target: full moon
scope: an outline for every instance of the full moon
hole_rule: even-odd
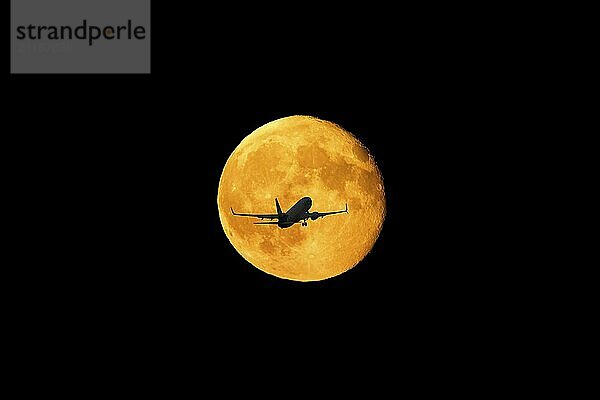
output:
[[[334,123],[307,116],[291,116],[270,122],[260,127],[243,139],[227,160],[220,179],[217,198],[220,220],[225,234],[238,253],[251,264],[264,272],[281,278],[298,281],[319,281],[342,274],[357,265],[372,249],[381,231],[386,211],[385,196],[382,176],[372,156],[356,137]],[[348,204],[348,212],[308,221],[308,227],[297,224],[283,230],[276,225],[254,225],[260,219],[234,216],[231,211],[231,207],[238,213],[276,214],[275,197],[279,202],[284,213],[299,200],[307,196],[313,200],[309,212],[325,212],[341,210]]]

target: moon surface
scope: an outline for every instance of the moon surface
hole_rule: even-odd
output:
[[[227,160],[220,179],[217,198],[220,220],[227,238],[242,257],[255,267],[267,273],[281,278],[298,281],[318,281],[336,276],[356,266],[371,250],[381,232],[386,210],[383,179],[373,157],[357,138],[334,123],[307,116],[291,116],[270,122],[260,127],[243,139]],[[306,195],[314,201],[310,210],[322,212],[343,210],[347,202],[349,212],[308,221],[307,228],[297,224],[283,230],[276,225],[254,225],[259,219],[232,215],[230,208],[240,213],[276,213],[275,202],[276,196],[284,212]]]

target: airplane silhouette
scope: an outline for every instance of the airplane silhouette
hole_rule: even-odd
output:
[[[270,225],[277,225],[281,228],[287,228],[292,226],[297,223],[301,223],[302,226],[307,226],[307,219],[315,220],[324,216],[342,213],[348,213],[348,207],[346,202],[345,210],[321,213],[319,212],[310,212],[308,211],[312,205],[312,199],[309,197],[305,197],[300,200],[286,212],[282,212],[280,205],[276,197],[275,200],[277,210],[277,214],[259,214],[237,213],[231,208],[232,214],[236,216],[256,217],[262,220],[266,219],[279,220],[276,222],[257,222],[253,224]]]

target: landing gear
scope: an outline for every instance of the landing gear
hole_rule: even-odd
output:
[[[305,221],[304,220],[301,224],[301,226],[307,226],[307,222]]]

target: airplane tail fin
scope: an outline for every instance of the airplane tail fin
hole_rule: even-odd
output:
[[[281,209],[280,205],[277,198],[275,198],[275,201],[278,215],[282,215],[283,213]]]

